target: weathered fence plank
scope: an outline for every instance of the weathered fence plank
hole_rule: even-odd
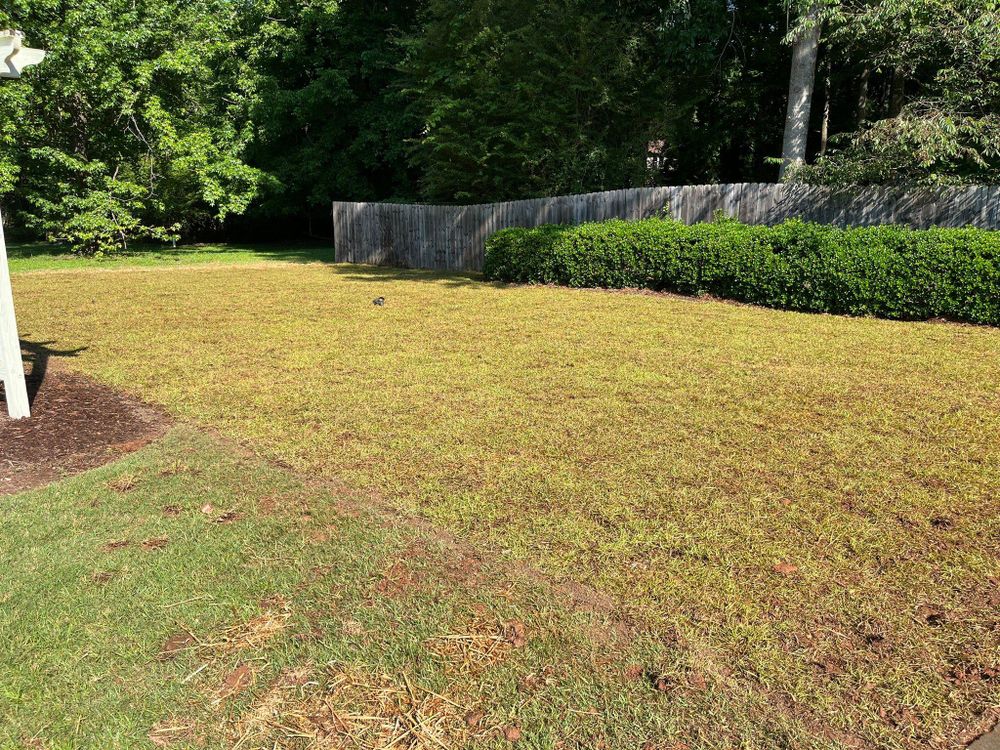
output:
[[[1000,228],[1000,186],[979,186],[902,192],[887,188],[866,188],[848,191],[799,185],[752,183],[744,184],[641,188],[470,206],[440,206],[335,202],[331,210],[337,261],[343,262],[393,265],[444,270],[481,271],[487,238],[498,230],[510,227],[533,227],[545,224],[574,224],[618,218],[632,220],[659,215],[666,209],[675,218],[686,223],[712,220],[717,212],[750,224],[774,224],[794,217],[842,226],[905,224],[919,229],[934,226]]]

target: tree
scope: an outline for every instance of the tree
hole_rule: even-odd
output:
[[[605,189],[645,183],[648,142],[669,103],[665,101],[651,42],[653,4],[567,0],[428,0],[418,31],[407,38],[406,90],[413,100],[411,110],[421,123],[421,133],[413,140],[412,159],[421,174],[421,193],[427,200],[449,202],[483,201]]]
[[[32,43],[52,52],[43,65],[0,88],[0,195],[20,227],[87,251],[110,251],[138,239],[201,238],[234,225],[233,216],[271,227],[327,215],[331,199],[475,202],[667,183],[774,180],[779,154],[782,177],[826,184],[942,184],[996,180],[1000,170],[1000,0],[340,0],[12,0],[0,14],[0,25],[25,28]],[[811,106],[817,65],[823,68],[823,107]]]
[[[1000,2],[992,0],[844,0],[828,38],[828,44],[860,72],[856,123],[832,139],[833,148],[828,156],[796,173],[796,179],[831,185],[860,184],[930,185],[964,183],[995,183],[1000,175],[1000,34]]]
[[[236,88],[240,64],[230,34],[236,8],[226,0],[79,0],[70,4],[53,0],[19,0],[0,16],[0,26],[23,27],[35,44],[50,50],[46,62],[22,79],[0,89],[0,108],[17,116],[0,127],[0,194],[17,188],[19,219],[31,229],[86,252],[109,251],[138,238],[165,238],[171,235],[195,236],[224,221],[228,215],[247,210],[263,176],[241,158],[249,135],[245,125],[235,115],[240,95]]]
[[[657,58],[662,62],[657,75],[666,116],[660,124],[666,155],[664,167],[656,179],[673,184],[773,181],[777,171],[771,161],[780,152],[788,83],[782,72],[788,64],[783,24],[775,23],[785,12],[785,0],[732,0],[723,4],[714,0],[693,0],[665,15],[657,37]]]
[[[248,157],[271,177],[258,206],[260,214],[281,216],[298,215],[312,208],[327,213],[331,199],[380,200],[416,198],[416,178],[407,156],[408,141],[418,135],[419,124],[409,113],[410,98],[403,90],[399,69],[405,52],[398,39],[413,30],[420,2],[410,0],[387,3],[367,0],[321,0],[305,3],[294,0],[261,0],[245,4],[239,35],[247,62],[246,88],[249,93],[247,119],[254,124],[254,136]]]
[[[779,178],[783,178],[788,170],[804,163],[806,157],[807,141],[822,24],[819,5],[811,4],[791,34],[793,50],[782,153],[782,163]]]

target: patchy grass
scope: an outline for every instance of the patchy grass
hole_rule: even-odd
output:
[[[10,268],[12,272],[51,270],[78,270],[82,268],[103,268],[194,265],[211,263],[242,264],[269,261],[304,263],[315,262],[333,262],[332,244],[272,245],[220,244],[185,245],[177,247],[158,245],[139,245],[129,251],[99,258],[86,258],[75,255],[67,247],[43,243],[13,243],[8,246]]]
[[[555,579],[588,585],[614,602],[618,617],[660,644],[679,644],[715,704],[691,703],[713,719],[712,733],[684,739],[693,746],[958,747],[998,718],[1000,530],[1000,330],[814,316],[663,296],[487,285],[465,277],[333,266],[287,266],[18,275],[14,281],[25,338],[64,349],[86,346],[69,364],[161,404],[179,416],[215,429],[303,473],[341,480],[456,533],[505,566],[527,561]],[[640,670],[650,685],[687,682],[674,666]]]
[[[504,746],[513,727],[536,747],[568,742],[624,748],[711,732],[699,710],[709,710],[719,700],[706,691],[677,684],[674,699],[627,674],[632,662],[681,669],[686,658],[647,638],[627,643],[603,616],[559,605],[557,592],[526,576],[499,570],[443,536],[363,507],[362,498],[340,487],[307,487],[286,472],[248,458],[188,428],[177,428],[158,444],[116,464],[41,491],[4,498],[0,511],[5,533],[0,555],[4,578],[0,603],[0,748],[81,748],[198,747],[335,748]],[[396,577],[408,570],[408,583],[385,588],[386,576]],[[745,727],[763,742],[769,732]]]

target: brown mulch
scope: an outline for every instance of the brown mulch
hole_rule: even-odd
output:
[[[10,494],[50,483],[60,478],[100,466],[146,445],[164,434],[168,421],[164,414],[149,406],[120,392],[57,366],[49,366],[41,383],[29,381],[29,391],[34,392],[31,419],[15,421],[9,420],[2,387],[0,387],[0,495]]]

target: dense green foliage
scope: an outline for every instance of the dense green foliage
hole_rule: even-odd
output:
[[[839,5],[829,44],[842,49],[878,78],[880,71],[887,96],[883,111],[868,111],[869,84],[859,91],[858,129],[834,138],[836,149],[800,174],[801,178],[824,184],[913,184],[996,183],[1000,178],[1000,5],[994,0],[885,0],[862,2],[856,0]]]
[[[750,226],[730,221],[688,226],[669,219],[654,219],[638,222],[611,221],[570,228],[551,226],[534,229],[506,229],[488,241],[485,274],[493,280],[559,284],[577,287],[646,288],[695,295],[705,294],[782,309],[919,320],[938,317],[1000,326],[1000,233],[973,229],[912,230],[898,227],[844,229],[792,221],[774,227]]]
[[[462,202],[567,193],[642,183],[646,178],[645,152],[658,115],[665,106],[657,79],[658,67],[649,63],[649,43],[634,13],[623,13],[619,2],[584,0],[512,0],[500,3],[484,0],[458,5],[450,0],[428,0],[420,33],[408,38],[408,75],[415,108],[427,129],[414,146],[415,162],[422,167],[421,192],[433,201]]]
[[[666,183],[771,181],[778,173],[790,63],[789,39],[813,0],[668,0],[462,0],[308,0],[11,0],[0,12],[0,27],[17,27],[51,55],[22,79],[0,83],[0,200],[17,229],[92,251],[107,251],[136,239],[199,238],[227,229],[295,226],[327,235],[330,199],[474,202]],[[822,37],[807,165],[792,178],[827,184],[937,184],[997,181],[1000,163],[1000,0],[822,0]]]
[[[31,33],[28,41],[49,49],[48,59],[21,80],[0,84],[0,111],[5,112],[0,129],[0,196],[16,186],[23,199],[17,206],[21,222],[40,233],[90,251],[108,250],[140,237],[163,238],[178,231],[190,236],[231,214],[246,212],[256,193],[262,175],[241,158],[250,133],[236,118],[239,66],[232,30],[236,9],[225,0],[91,0],[67,3],[56,0],[17,0],[9,14],[0,13],[0,27],[16,25]]]
[[[408,141],[421,127],[408,110],[410,100],[401,89],[399,70],[404,54],[397,37],[416,26],[417,0],[400,0],[390,3],[326,0],[305,3],[294,0],[262,0],[247,3],[241,30],[249,68],[245,81],[250,107],[245,116],[255,127],[255,136],[246,157],[274,179],[264,191],[259,208],[267,215],[295,214],[312,208],[328,212],[331,199],[376,200],[413,197],[415,174],[407,158]]]

